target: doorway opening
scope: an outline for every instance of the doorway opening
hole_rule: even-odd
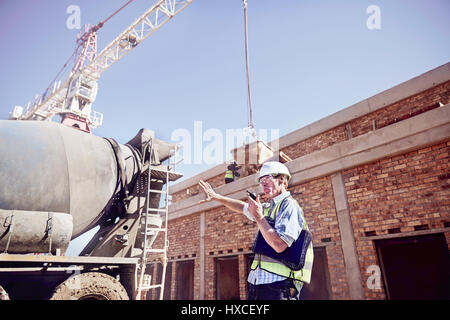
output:
[[[376,249],[382,272],[387,299],[406,299],[410,300],[421,299],[450,299],[450,273],[449,252],[444,234],[442,233],[424,235],[380,240],[375,241]]]

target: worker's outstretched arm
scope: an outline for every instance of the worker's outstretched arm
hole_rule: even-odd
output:
[[[206,199],[199,202],[200,203],[208,202],[212,200],[216,200],[217,201],[228,208],[236,212],[244,214],[243,208],[244,209],[245,202],[228,197],[220,195],[221,194],[216,193],[210,185],[210,184],[200,179],[199,184],[201,188],[202,188],[206,195]]]

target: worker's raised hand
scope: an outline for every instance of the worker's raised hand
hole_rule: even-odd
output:
[[[256,221],[258,221],[264,218],[262,207],[260,200],[260,196],[258,194],[256,200],[253,200],[249,195],[248,198],[248,210],[251,215],[255,220]]]
[[[205,193],[206,195],[206,199],[199,201],[199,204],[213,200],[217,195],[215,191],[213,189],[210,184],[202,180],[200,180],[199,183],[198,183]]]

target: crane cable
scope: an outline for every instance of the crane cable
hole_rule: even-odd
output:
[[[111,15],[108,18],[101,22],[102,26],[105,23],[115,15],[125,8],[127,6],[132,2],[135,0],[129,0],[129,1],[122,6],[122,7],[117,10]]]
[[[250,77],[249,66],[248,43],[248,39],[247,16],[247,1],[243,0],[244,12],[244,16],[245,38],[245,48],[246,70],[247,90],[247,94],[248,122],[248,128],[253,137],[256,138],[256,135],[254,127],[253,117],[253,113],[251,100]]]

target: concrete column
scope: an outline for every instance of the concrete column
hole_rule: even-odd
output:
[[[363,283],[360,270],[359,265],[354,236],[346,193],[343,177],[341,171],[339,173],[332,175],[331,178],[338,221],[340,232],[345,264],[351,299],[360,300],[365,298]]]
[[[200,249],[199,258],[200,272],[199,270],[200,276],[200,288],[199,297],[200,301],[205,299],[205,244],[204,240],[205,232],[205,213],[203,212],[200,216],[200,243],[199,247]]]

